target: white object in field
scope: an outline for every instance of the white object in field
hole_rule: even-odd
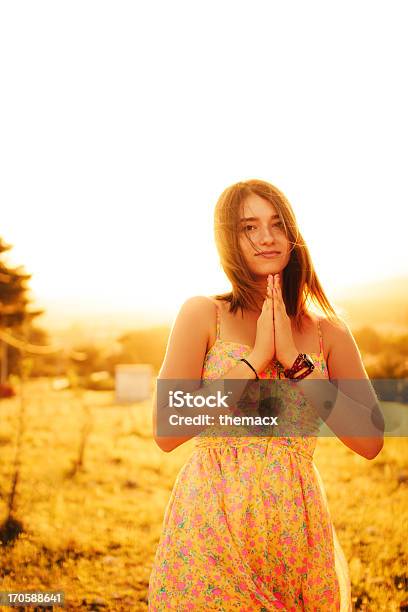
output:
[[[120,364],[115,366],[115,393],[117,402],[131,402],[142,401],[150,398],[152,393],[152,383],[153,367],[149,364]]]
[[[70,382],[68,378],[64,377],[58,377],[53,379],[51,383],[52,389],[58,391],[68,389],[70,386]]]

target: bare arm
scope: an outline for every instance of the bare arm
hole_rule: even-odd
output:
[[[351,422],[354,417],[360,417],[361,422],[366,421],[362,427],[368,436],[356,437],[340,436],[341,441],[347,446],[359,454],[369,459],[373,458],[382,450],[384,441],[383,437],[384,425],[377,397],[364,367],[358,347],[348,326],[344,323],[343,329],[333,328],[332,334],[331,347],[328,357],[328,367],[330,379],[338,381],[339,392],[343,397],[343,404],[348,407],[342,418],[346,421],[349,417]],[[353,407],[350,402],[344,401],[344,396],[346,400],[351,397],[359,404],[357,413],[353,413]],[[331,426],[331,417],[335,417],[334,410],[326,422],[329,427]],[[361,429],[358,422],[356,428]]]
[[[215,305],[205,297],[196,296],[189,299],[183,304],[173,325],[169,339],[163,364],[158,375],[158,380],[181,380],[186,386],[190,380],[192,384],[191,393],[205,396],[212,393],[211,385],[199,388],[197,384],[201,378],[203,365],[208,345],[209,320],[215,319]],[[153,400],[153,432],[154,438],[159,447],[166,452],[171,451],[204,430],[206,426],[188,426],[188,435],[176,437],[158,435],[158,411],[168,409],[168,403],[158,406],[156,387]],[[255,374],[244,362],[240,361],[214,383],[215,387],[220,388],[219,380],[239,380],[234,386],[234,393],[228,405],[233,406],[244,391],[249,381],[255,379]],[[254,349],[247,358],[257,371],[261,371],[266,363]],[[226,408],[212,411],[214,415],[231,413]]]
[[[338,327],[326,321],[324,323],[325,337],[329,344],[329,351],[327,361],[330,381],[310,382],[322,377],[316,370],[306,378],[296,383],[302,391],[311,401],[326,424],[346,446],[367,459],[372,459],[381,451],[383,444],[384,423],[377,397],[363,365],[360,353],[351,332],[345,323]]]

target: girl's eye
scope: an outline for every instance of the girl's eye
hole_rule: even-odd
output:
[[[281,221],[274,223],[273,227],[283,227],[283,223]],[[254,225],[246,225],[245,228],[247,229],[256,228],[256,226]]]
[[[241,231],[244,232],[257,232],[258,230],[258,226],[254,225],[248,225],[250,224],[242,226]],[[283,230],[284,226],[283,222],[280,221],[273,224],[272,228],[276,230]]]
[[[256,229],[256,226],[252,225],[244,225],[246,226],[242,226],[241,231],[251,231],[251,229]]]

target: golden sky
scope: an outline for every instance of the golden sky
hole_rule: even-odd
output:
[[[319,276],[329,294],[350,285],[408,273],[406,243],[408,185],[406,181],[407,95],[403,77],[407,48],[401,4],[347,3],[337,6],[323,2],[291,3],[166,3],[25,3],[24,19],[18,5],[3,6],[0,27],[1,79],[3,86],[1,156],[2,167],[0,236],[14,245],[11,262],[24,265],[33,276],[31,286],[38,305],[53,308],[64,305],[68,311],[143,312],[152,317],[170,315],[191,295],[208,295],[229,289],[213,245],[212,220],[215,203],[222,190],[233,182],[249,178],[264,178],[283,190],[293,206]]]

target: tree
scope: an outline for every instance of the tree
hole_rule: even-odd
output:
[[[43,310],[30,311],[27,307],[31,300],[26,297],[28,289],[28,281],[32,275],[24,273],[22,265],[16,268],[11,268],[3,261],[4,253],[10,250],[13,246],[8,244],[0,237],[0,332],[3,330],[16,330],[23,332],[27,325],[31,323],[33,319],[43,313]],[[8,356],[7,344],[0,336],[0,384],[5,384],[8,373],[7,355]]]

